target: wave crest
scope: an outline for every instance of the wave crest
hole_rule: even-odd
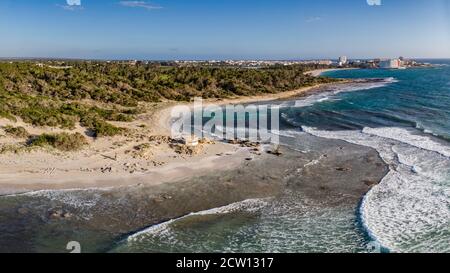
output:
[[[449,146],[430,136],[424,135],[405,128],[365,128],[361,131],[322,131],[307,127],[303,127],[304,131],[313,135],[326,138],[343,140],[348,142],[373,148],[377,150],[382,158],[390,167],[390,171],[380,184],[372,188],[364,198],[360,209],[362,221],[370,236],[383,246],[395,252],[449,252],[450,231],[448,228],[450,224],[450,151]]]

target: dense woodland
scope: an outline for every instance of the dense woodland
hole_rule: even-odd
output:
[[[96,136],[110,136],[121,132],[121,129],[113,126],[106,121],[131,121],[135,115],[144,110],[142,104],[146,102],[155,103],[166,100],[189,101],[194,97],[213,98],[223,98],[281,92],[315,84],[334,81],[326,78],[315,78],[304,74],[305,71],[318,68],[306,66],[277,66],[255,69],[232,67],[215,67],[193,66],[186,67],[166,66],[159,64],[145,64],[132,65],[124,63],[89,62],[73,62],[61,64],[47,63],[25,62],[0,62],[0,117],[12,119],[20,116],[25,122],[39,126],[49,126],[65,128],[73,128],[78,121],[83,126],[92,130]]]

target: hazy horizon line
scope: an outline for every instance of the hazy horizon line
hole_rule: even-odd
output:
[[[159,59],[157,58],[96,58],[62,57],[0,57],[0,60],[62,60],[85,61],[128,61],[132,60],[143,61],[206,61],[227,61],[231,60],[236,61],[304,61],[327,60],[339,60],[339,55],[338,57],[328,58],[323,58],[319,57],[315,58],[282,58],[278,59],[274,58],[164,58]],[[424,60],[437,60],[450,59],[450,57],[404,57],[405,59]],[[386,59],[390,59],[394,57],[360,57],[362,58],[349,57],[347,56],[349,60],[363,60]]]

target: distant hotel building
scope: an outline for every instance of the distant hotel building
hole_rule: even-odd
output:
[[[390,59],[388,60],[383,60],[379,62],[379,67],[383,69],[399,69],[403,67],[402,61],[399,59]]]
[[[333,63],[333,61],[329,60],[319,60],[317,63],[320,65],[332,65]]]
[[[339,60],[338,62],[340,66],[346,65],[348,61],[348,58],[345,56],[341,56],[340,58],[339,56]]]

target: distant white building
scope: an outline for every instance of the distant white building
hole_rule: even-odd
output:
[[[399,59],[391,59],[387,60],[384,60],[380,61],[379,66],[380,68],[385,69],[400,69],[402,66],[402,61]]]
[[[344,65],[348,63],[348,58],[345,56],[341,56],[340,58],[339,56],[339,60],[338,62],[340,66]]]
[[[329,60],[319,60],[318,63],[320,65],[332,65],[333,63],[333,61]]]

